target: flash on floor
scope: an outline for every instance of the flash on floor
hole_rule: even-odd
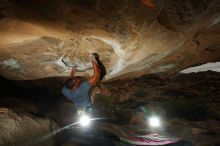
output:
[[[89,116],[85,115],[84,115],[82,116],[81,116],[79,120],[79,124],[84,127],[85,127],[89,126],[91,122],[91,118]]]
[[[152,116],[148,118],[148,122],[149,126],[153,128],[157,128],[161,126],[161,122],[159,117],[156,116]]]

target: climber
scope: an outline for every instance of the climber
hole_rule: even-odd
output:
[[[96,63],[97,63],[100,74],[100,77],[96,85],[99,86],[100,86],[101,82],[104,78],[106,74],[106,69],[102,62],[100,61],[99,56],[97,53],[93,53],[94,57],[95,57]]]
[[[96,85],[96,84],[100,82],[100,74],[103,74],[99,68],[99,64],[98,61],[102,62],[99,59],[97,62],[97,56],[98,54],[93,53],[90,55],[90,59],[92,63],[94,72],[94,73],[95,74],[84,81],[83,82],[80,76],[75,76],[76,68],[74,67],[73,66],[72,71],[70,76],[66,81],[64,86],[62,89],[62,93],[68,100],[72,101],[77,109],[77,112],[83,111],[87,109],[91,109],[91,105],[93,102],[89,95],[89,91],[91,87]]]

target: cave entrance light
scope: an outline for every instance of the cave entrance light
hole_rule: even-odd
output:
[[[210,71],[220,72],[220,62],[215,62],[213,63],[208,63],[198,66],[188,68],[181,71],[179,72],[182,73],[187,73],[185,74],[189,73],[193,73],[193,72],[195,73],[200,72],[207,71],[211,70]]]

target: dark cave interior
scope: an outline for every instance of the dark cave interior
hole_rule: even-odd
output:
[[[0,146],[123,146],[146,145],[189,146],[220,146],[220,71],[219,67],[220,55],[220,0],[214,0],[70,0],[0,0],[0,127]],[[74,98],[75,92],[79,90],[84,81],[88,81],[89,86],[82,98],[85,102],[89,102],[89,106],[83,106],[83,110],[76,106],[77,100],[70,99],[63,91],[66,82],[74,68],[80,82],[76,88],[77,80],[72,80],[70,96]],[[102,70],[94,53],[98,55],[106,74]],[[95,87],[90,79],[95,78]],[[103,80],[98,79],[101,75],[105,76]],[[84,127],[86,122],[90,122],[88,127]]]

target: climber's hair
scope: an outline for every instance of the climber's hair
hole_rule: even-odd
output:
[[[67,79],[64,86],[69,89],[72,89],[73,85],[73,83],[74,79],[78,78],[80,81],[80,77],[78,76],[74,76],[76,77],[69,78]]]

